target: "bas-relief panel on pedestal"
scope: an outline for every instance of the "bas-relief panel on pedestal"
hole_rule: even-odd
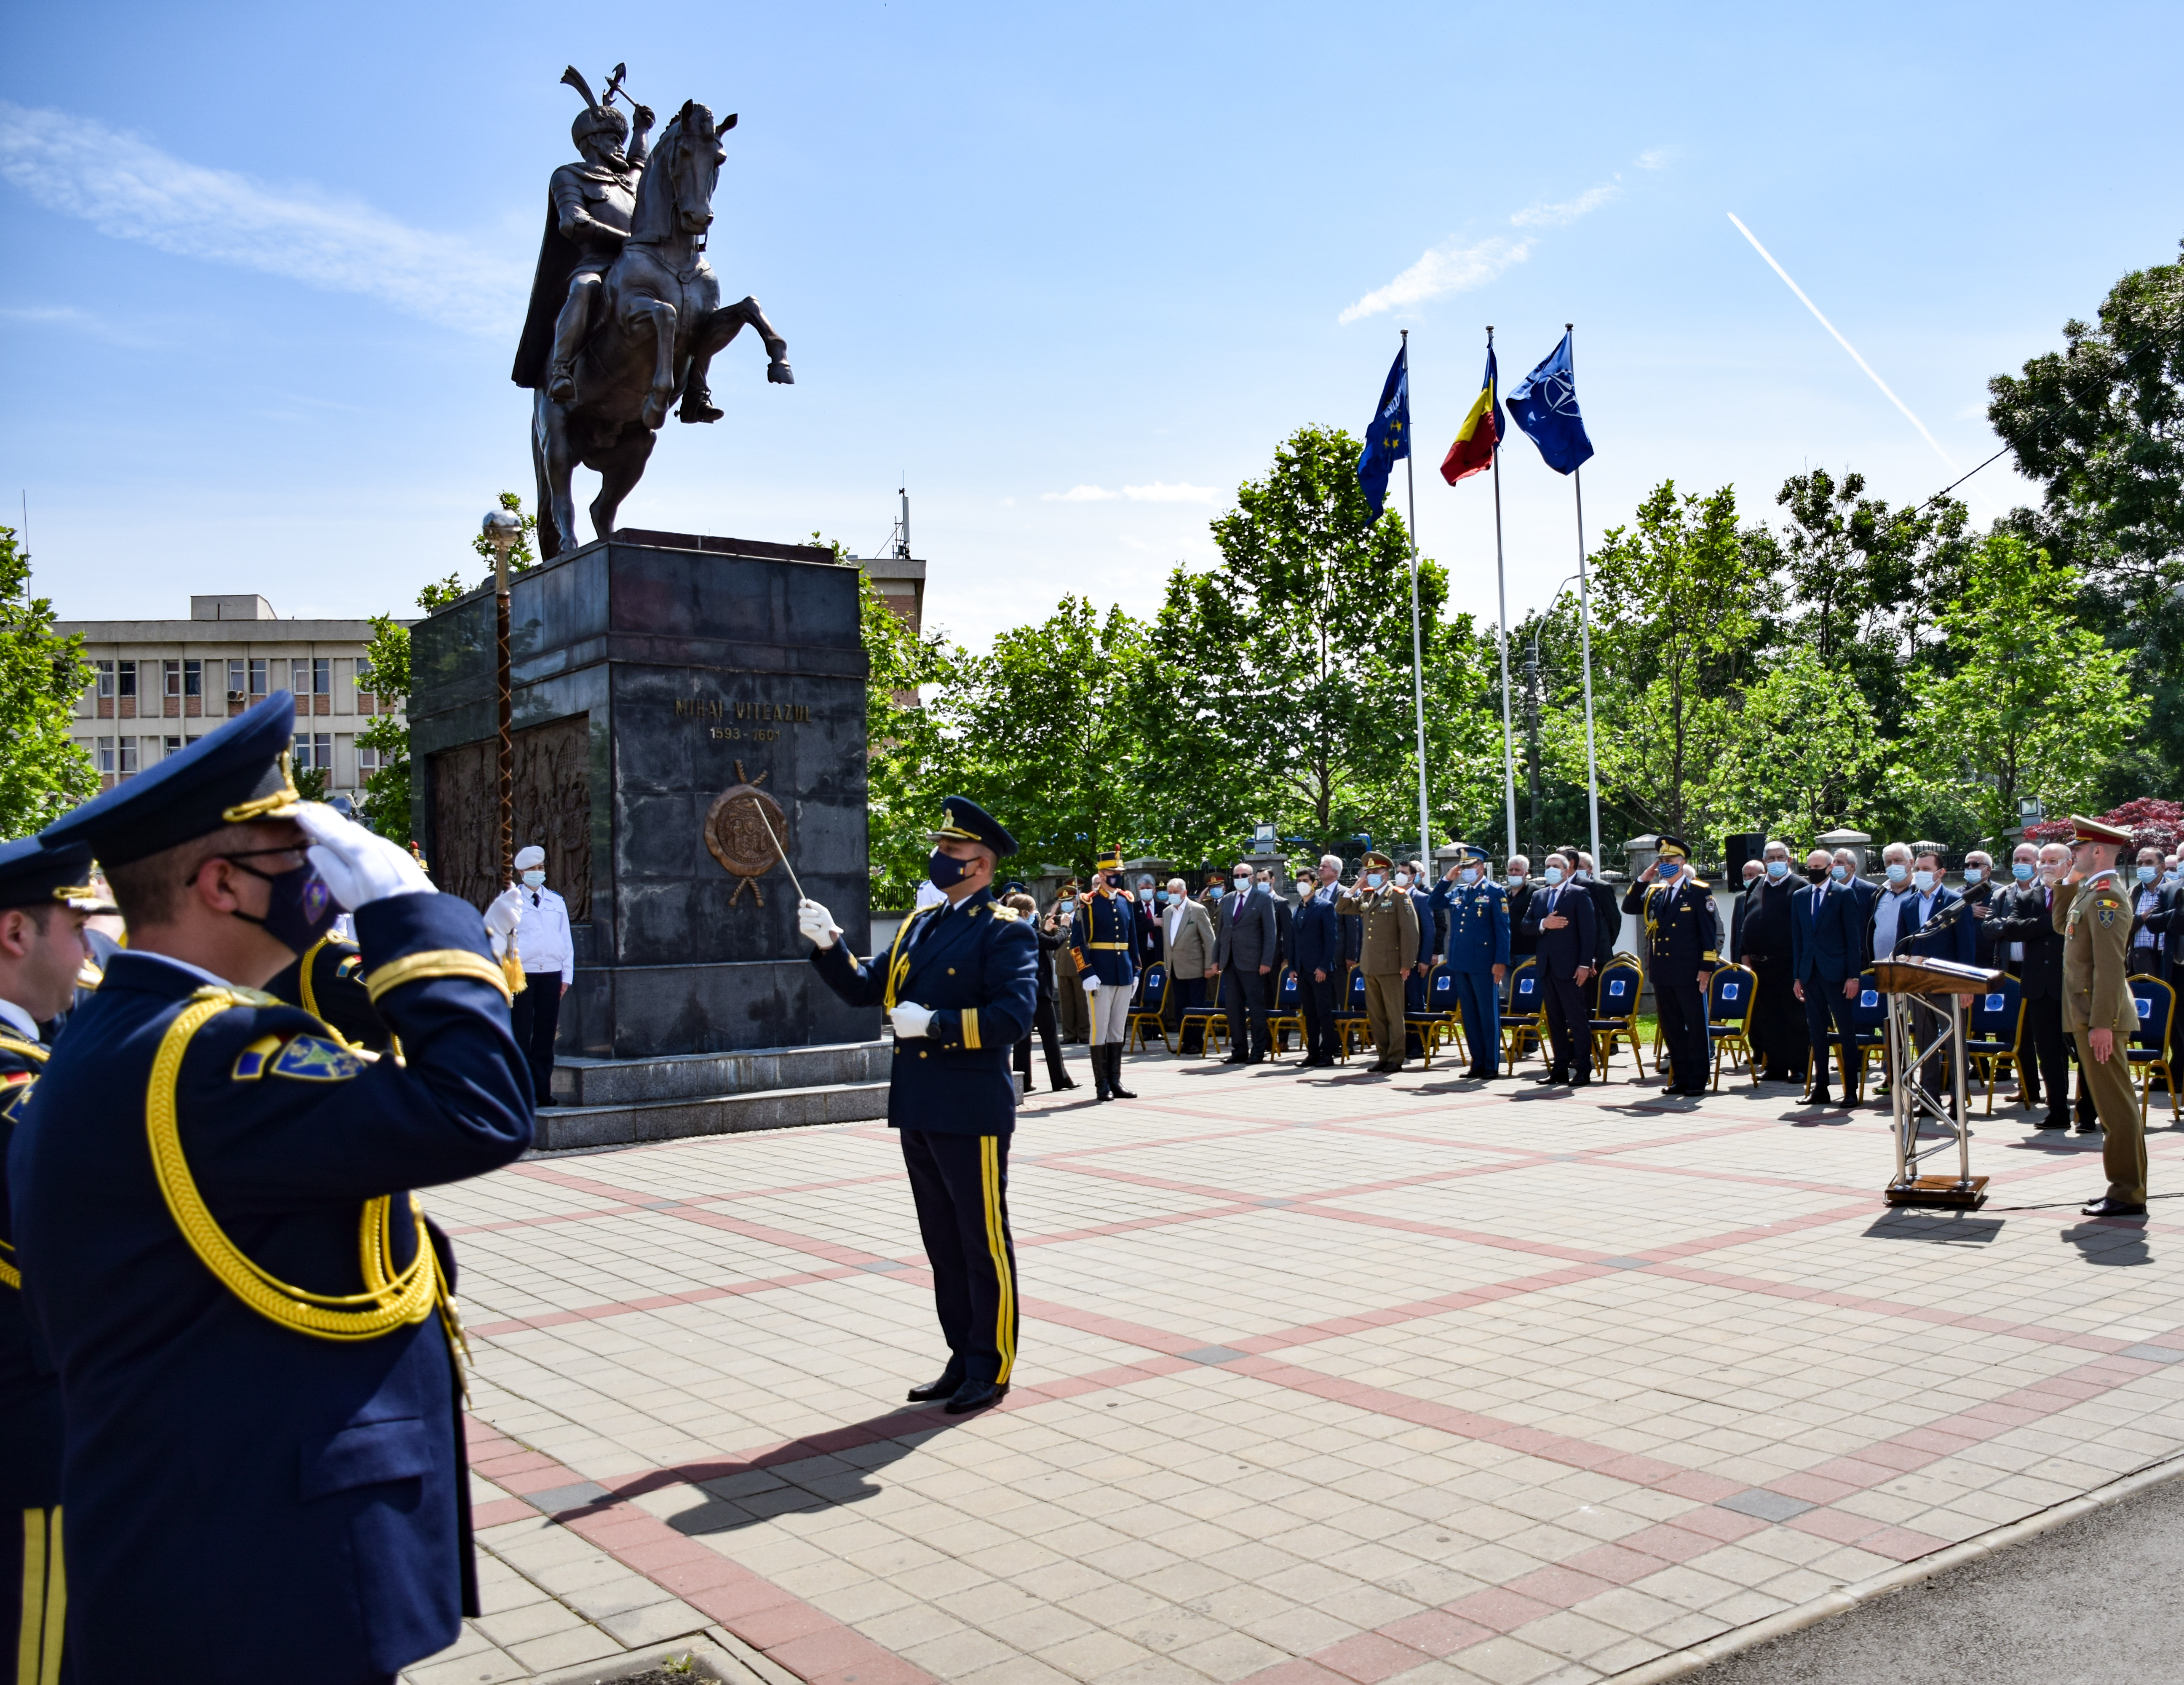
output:
[[[588,715],[578,715],[511,734],[513,843],[516,850],[534,843],[545,850],[547,882],[565,897],[573,924],[589,921],[592,894]],[[503,889],[499,854],[497,744],[490,739],[457,746],[432,757],[435,855],[429,865],[437,886],[483,909]]]

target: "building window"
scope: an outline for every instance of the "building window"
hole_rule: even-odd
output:
[[[164,739],[164,753],[169,755],[178,753],[184,745],[184,739],[178,736],[168,736]]]
[[[139,770],[137,739],[132,737],[124,737],[119,739],[119,775],[124,778],[132,776]]]
[[[316,658],[312,662],[312,692],[315,695],[329,696],[332,693],[332,658]]]
[[[182,695],[182,664],[176,660],[163,662],[164,694],[166,698],[178,701]]]
[[[244,700],[246,678],[246,666],[242,660],[232,659],[228,661],[227,699],[231,705]]]
[[[359,784],[368,780],[380,769],[380,756],[378,749],[360,744],[356,750]]]
[[[253,658],[248,662],[249,680],[249,695],[253,700],[263,698],[270,694],[268,688],[268,661],[264,658]]]
[[[293,767],[298,770],[313,769],[324,770],[331,775],[334,767],[333,750],[333,737],[332,734],[304,734],[299,732],[294,735],[292,756]]]
[[[96,739],[97,769],[101,774],[110,775],[116,771],[116,741],[113,737],[100,737]]]
[[[118,689],[120,696],[133,700],[136,695],[137,663],[132,660],[124,660],[118,662]]]
[[[110,700],[115,695],[115,663],[110,660],[102,660],[96,662],[97,674],[97,696],[102,700]]]
[[[315,659],[298,658],[291,661],[291,690],[299,697],[312,695],[330,695],[332,689],[332,662],[330,658]]]
[[[203,694],[203,663],[200,660],[188,659],[182,661],[183,675],[183,693],[186,697],[201,697]]]

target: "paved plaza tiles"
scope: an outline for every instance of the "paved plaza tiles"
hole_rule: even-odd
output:
[[[769,1685],[1356,1685],[1585,1681],[1613,1675],[2044,1509],[2184,1449],[2184,1221],[2087,1222],[2075,1203],[2102,1191],[2097,1137],[2038,1135],[2005,1100],[1974,1142],[1995,1197],[1979,1215],[1889,1213],[1878,1195],[1891,1162],[1883,1113],[1802,1111],[1787,1089],[1738,1086],[1695,1105],[1626,1080],[1576,1094],[1411,1069],[1400,1077],[1133,1058],[1134,1103],[1040,1094],[1025,1106],[1011,1167],[1023,1324],[1014,1387],[1002,1409],[960,1420],[901,1401],[943,1361],[897,1146],[880,1124],[842,1125],[549,1157],[428,1197],[456,1239],[474,1351],[471,1451],[487,1615],[407,1677],[432,1685],[516,1679],[710,1629]],[[2153,1135],[2154,1189],[2184,1191],[2184,1132]]]

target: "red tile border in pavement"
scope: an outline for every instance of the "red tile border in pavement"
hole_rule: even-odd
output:
[[[551,1515],[554,1520],[685,1602],[811,1685],[847,1685],[845,1676],[854,1674],[857,1685],[939,1685],[934,1677],[697,1540],[682,1534],[648,1512],[618,1498]],[[504,1477],[488,1471],[499,1468],[533,1492],[582,1483],[582,1476],[541,1453],[524,1451],[487,1424],[471,1418],[473,1467],[499,1484]],[[521,1517],[502,1513],[509,1499],[479,1506],[478,1515],[498,1514],[499,1522]],[[526,1514],[538,1513],[526,1503],[517,1506]]]

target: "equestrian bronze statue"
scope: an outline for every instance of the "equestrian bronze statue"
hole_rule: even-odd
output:
[[[708,106],[687,101],[648,151],[654,112],[632,100],[631,117],[616,109],[624,71],[618,65],[599,100],[573,66],[562,77],[586,102],[571,130],[581,159],[553,172],[546,225],[512,379],[534,393],[532,443],[538,491],[538,549],[542,561],[576,544],[571,477],[578,462],[600,474],[601,487],[589,510],[596,537],[610,533],[619,506],[639,479],[671,405],[685,424],[719,420],[706,381],[710,359],[748,324],[767,349],[769,382],[793,384],[785,344],[753,297],[722,308],[716,276],[704,256],[725,131],[737,124],[734,114],[717,121]]]

